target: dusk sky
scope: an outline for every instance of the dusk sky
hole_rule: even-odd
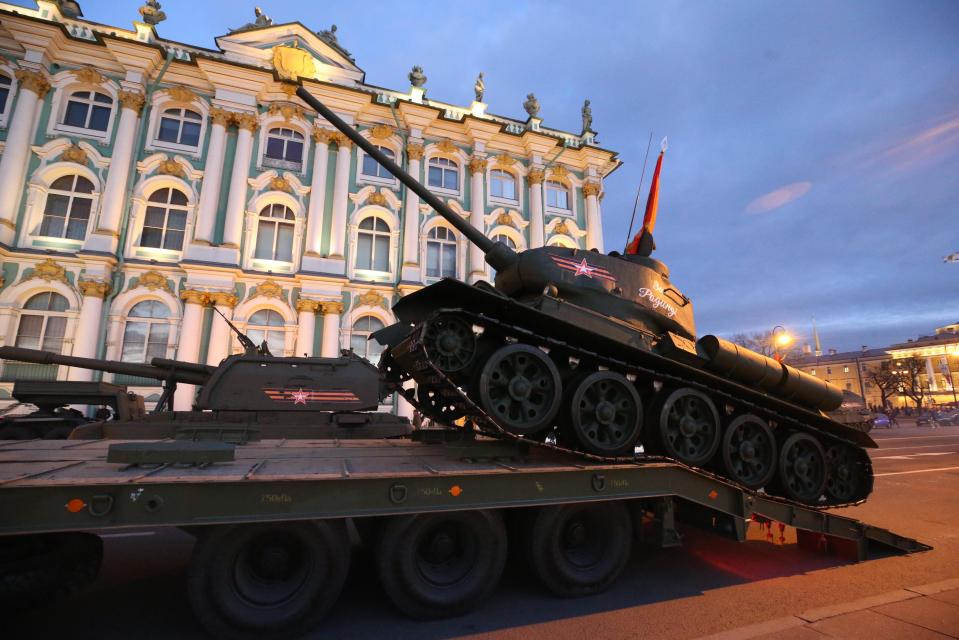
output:
[[[854,349],[898,343],[959,320],[959,263],[944,263],[943,257],[959,250],[959,3],[951,0],[886,2],[454,2],[317,2],[262,0],[262,9],[278,23],[298,20],[316,31],[336,22],[340,43],[352,52],[370,84],[404,90],[411,65],[420,64],[428,77],[428,97],[468,106],[476,72],[485,71],[489,112],[526,119],[521,105],[528,91],[539,97],[544,125],[579,131],[582,99],[590,98],[601,145],[620,152],[624,165],[607,180],[603,210],[607,250],[623,246],[649,135],[653,134],[652,166],[658,141],[667,134],[669,145],[662,180],[656,256],[669,265],[674,282],[694,301],[699,334],[768,330],[782,324],[806,341],[815,315],[824,348]],[[253,2],[162,0],[168,20],[158,26],[160,36],[215,49],[214,37],[253,20]],[[142,1],[81,1],[86,19],[128,27]]]

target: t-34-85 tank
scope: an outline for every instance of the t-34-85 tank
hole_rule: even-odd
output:
[[[447,422],[466,416],[482,429],[552,443],[603,459],[634,458],[638,448],[713,471],[738,484],[809,504],[827,506],[860,501],[872,490],[872,470],[864,448],[877,446],[867,434],[835,422],[822,413],[841,405],[840,389],[777,361],[709,335],[696,339],[691,301],[672,282],[665,264],[650,257],[651,237],[644,238],[645,250],[633,256],[548,246],[517,253],[474,228],[301,86],[297,94],[412,190],[481,250],[496,273],[495,287],[483,282],[471,286],[448,278],[405,297],[393,309],[399,322],[374,336],[388,347],[380,367],[397,384],[414,378],[418,390],[412,400],[428,417]]]

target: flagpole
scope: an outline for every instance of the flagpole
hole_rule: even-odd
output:
[[[632,236],[632,229],[635,219],[635,215],[640,197],[648,158],[649,149],[650,149],[653,132],[650,131],[644,162],[641,175],[641,180],[638,186],[633,208],[628,232],[626,237],[627,247]],[[626,250],[624,247],[624,253]]]

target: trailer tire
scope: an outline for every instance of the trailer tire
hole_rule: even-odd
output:
[[[459,512],[416,514],[391,518],[382,533],[377,558],[378,572],[385,591],[397,608],[415,619],[433,619],[463,615],[474,609],[488,597],[497,585],[504,569],[507,553],[507,536],[502,517],[497,511],[476,510]]]
[[[98,535],[72,532],[65,533],[20,535],[0,538],[0,611],[6,612],[53,604],[77,591],[95,580],[99,572],[103,554],[103,543]]]
[[[188,594],[194,613],[209,633],[218,638],[248,638],[252,639],[296,637],[315,627],[327,613],[339,596],[349,569],[350,545],[344,523],[337,521],[311,521],[236,525],[215,527],[201,533],[190,562],[188,574]]]
[[[605,590],[618,578],[629,559],[632,547],[633,529],[630,514],[623,502],[601,502],[572,504],[543,507],[532,517],[527,530],[527,549],[533,568],[543,585],[556,595],[563,597],[576,597],[598,593]]]

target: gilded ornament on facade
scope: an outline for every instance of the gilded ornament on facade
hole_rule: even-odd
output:
[[[33,71],[21,69],[15,72],[15,76],[21,88],[29,90],[35,93],[41,100],[51,88],[51,84],[43,74]]]
[[[83,165],[86,165],[87,161],[87,154],[85,150],[80,147],[78,143],[73,143],[64,150],[61,156],[62,160],[72,162]]]
[[[166,277],[157,271],[152,270],[142,274],[138,277],[137,286],[140,287],[144,287],[151,291],[160,290],[170,291],[170,287]]]
[[[235,294],[228,292],[213,292],[208,295],[213,306],[219,306],[231,308],[234,308],[238,302],[238,298]]]
[[[65,268],[48,257],[47,259],[35,265],[33,272],[30,278],[37,278],[48,282],[59,281],[68,284]]]
[[[295,39],[292,46],[282,45],[273,47],[273,65],[279,77],[283,80],[296,82],[301,77],[312,78],[315,72],[315,67],[313,57],[307,50],[299,48]]]
[[[295,310],[298,312],[307,312],[316,313],[321,304],[319,301],[303,298],[299,298],[295,305]]]
[[[360,306],[387,306],[386,298],[380,293],[374,290],[370,290],[365,293],[358,296],[357,301]]]
[[[173,100],[177,102],[187,103],[191,103],[198,99],[198,97],[194,91],[187,87],[180,85],[175,85],[164,90],[167,95]]]
[[[250,113],[234,113],[232,118],[237,127],[242,130],[255,131],[258,125],[258,122],[256,114]]]
[[[257,285],[256,290],[256,295],[266,297],[281,298],[283,294],[283,290],[281,286],[272,280],[267,280]]]
[[[304,111],[301,106],[289,103],[281,103],[275,102],[270,104],[268,111],[270,116],[280,115],[286,120],[291,120],[295,118],[305,119]]]
[[[369,131],[372,138],[379,140],[385,140],[389,138],[393,135],[393,128],[386,124],[378,124]]]
[[[410,142],[407,146],[407,153],[409,160],[420,160],[424,157],[425,151],[424,144],[415,142]]]
[[[159,174],[166,175],[170,175],[178,177],[185,178],[186,174],[185,170],[182,165],[173,159],[166,159],[160,163],[157,170]]]
[[[145,101],[145,96],[143,93],[135,91],[120,91],[118,95],[119,101],[123,108],[132,109],[136,114],[141,114]]]
[[[549,175],[550,179],[562,181],[568,180],[569,176],[568,170],[562,165],[556,165],[558,166],[551,167],[549,171]]]
[[[454,153],[458,150],[454,143],[453,143],[448,139],[443,139],[437,143],[437,148],[441,151],[447,153]]]
[[[210,117],[214,125],[220,125],[224,127],[228,127],[232,120],[233,116],[232,112],[218,107],[213,107],[210,111]]]
[[[268,186],[269,190],[280,191],[288,193],[292,192],[292,187],[287,179],[283,177],[277,176],[271,179]]]
[[[538,168],[534,168],[527,173],[527,178],[530,184],[531,185],[535,185],[540,184],[544,181],[545,173],[543,169]]]
[[[485,171],[486,165],[486,158],[477,156],[472,156],[468,164],[468,169],[470,174],[481,173]]]
[[[324,316],[325,315],[333,314],[338,315],[342,314],[344,307],[343,302],[334,301],[324,301],[320,303],[320,308]]]
[[[499,214],[495,222],[499,225],[504,225],[513,226],[513,217],[508,213],[504,212]]]
[[[180,292],[180,297],[186,304],[198,304],[204,306],[210,302],[210,297],[207,292],[191,289],[186,289]]]
[[[83,296],[95,297],[102,299],[108,294],[111,288],[110,284],[106,282],[102,282],[91,280],[80,280],[77,285]]]
[[[584,197],[595,196],[599,194],[601,189],[599,182],[588,181],[583,184],[582,189]]]
[[[100,84],[105,82],[105,77],[97,70],[91,67],[83,67],[72,72],[79,81],[90,84]]]
[[[374,191],[368,196],[367,203],[371,205],[386,206],[387,204],[387,199],[385,195],[380,192]]]
[[[312,131],[311,136],[315,143],[320,144],[329,144],[331,140],[331,136],[333,132],[329,130],[320,128],[317,128]]]
[[[343,148],[349,148],[352,143],[350,139],[342,133],[338,132],[332,132],[330,135],[330,142],[336,143],[338,147]]]
[[[555,234],[568,235],[570,231],[565,220],[560,220],[554,225],[553,231]]]
[[[495,159],[494,166],[498,168],[505,169],[511,169],[516,161],[505,153],[496,156]]]

